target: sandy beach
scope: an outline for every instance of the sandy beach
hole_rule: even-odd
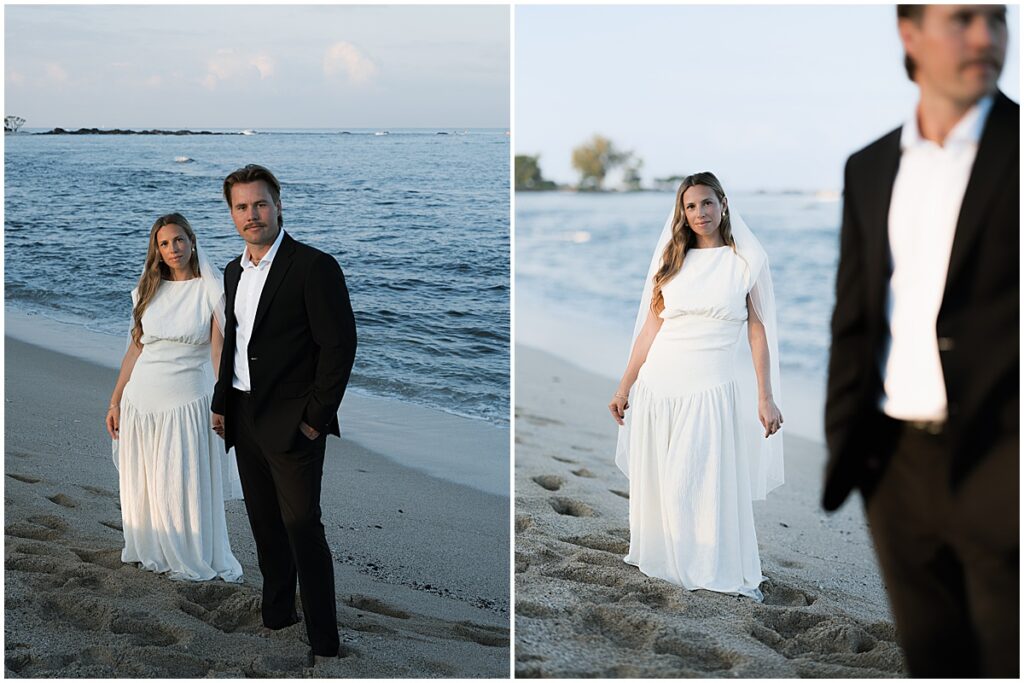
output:
[[[374,438],[363,426],[363,440],[329,438],[323,480],[323,512],[328,541],[333,552],[342,658],[305,669],[305,630],[301,624],[274,633],[262,628],[259,612],[261,579],[243,501],[227,502],[227,522],[233,550],[245,570],[244,584],[176,582],[120,562],[122,540],[117,478],[102,417],[117,373],[101,363],[113,350],[82,333],[84,360],[5,336],[5,675],[12,677],[507,677],[509,671],[508,498],[492,492],[502,487],[476,471],[464,482],[429,475],[439,456],[405,466],[402,454],[416,449],[416,419],[403,428],[399,419],[377,423],[379,444],[392,444],[395,453],[381,453],[363,445]],[[493,438],[474,438],[474,426],[456,427],[470,421],[448,415],[457,433],[448,445],[451,461],[489,462],[496,477],[507,477],[507,452],[508,430],[493,429]],[[342,430],[352,419],[342,406]],[[74,336],[53,342],[75,344]]]
[[[531,347],[516,346],[515,517],[516,677],[801,677],[852,678],[905,676],[902,658],[866,528],[859,497],[853,497],[841,510],[829,516],[819,506],[824,447],[812,440],[786,433],[786,483],[754,507],[763,574],[764,603],[702,590],[690,592],[644,575],[621,560],[628,548],[628,481],[613,463],[616,428],[605,407],[616,383]]]

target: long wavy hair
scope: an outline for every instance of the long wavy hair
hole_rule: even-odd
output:
[[[144,270],[138,282],[138,301],[133,310],[133,326],[131,332],[132,342],[139,344],[143,333],[142,324],[142,317],[146,309],[159,288],[163,280],[171,279],[171,268],[162,261],[157,242],[157,234],[162,227],[171,224],[180,226],[193,244],[189,261],[189,265],[194,278],[200,275],[198,258],[196,248],[197,244],[194,232],[189,222],[182,214],[176,212],[159,217],[151,228]]]
[[[665,308],[662,287],[677,274],[682,267],[686,252],[697,243],[697,235],[687,223],[683,203],[683,196],[687,189],[696,186],[706,186],[714,191],[723,207],[723,213],[719,227],[724,243],[735,250],[735,242],[732,235],[730,220],[726,204],[726,195],[720,182],[712,172],[700,172],[685,177],[677,190],[670,239],[664,250],[660,266],[654,275],[651,305],[652,311],[659,315]]]

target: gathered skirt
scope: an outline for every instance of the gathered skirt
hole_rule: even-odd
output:
[[[181,405],[154,410],[152,389],[137,398],[127,388],[122,399],[119,440],[115,442],[114,455],[119,474],[121,510],[125,545],[122,555],[122,562],[137,563],[151,571],[168,574],[172,579],[198,581],[216,579],[232,582],[242,581],[242,567],[231,552],[226,523],[222,458],[226,457],[221,439],[211,430],[211,395],[203,394]]]
[[[734,349],[673,349],[671,340],[664,340],[650,353],[633,389],[629,443],[630,519],[630,549],[624,560],[647,574],[691,590],[702,589],[747,596],[759,601],[763,599],[758,585],[763,581],[753,517],[749,463],[751,438],[737,411],[738,389],[733,374]]]

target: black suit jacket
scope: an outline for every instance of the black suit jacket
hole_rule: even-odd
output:
[[[353,365],[356,347],[355,322],[342,270],[332,256],[296,241],[286,233],[274,258],[259,300],[248,350],[251,387],[250,401],[259,440],[272,452],[288,451],[305,438],[298,429],[301,420],[321,432],[340,435],[337,414]],[[225,270],[226,317],[223,351],[212,403],[212,411],[225,416],[225,445],[229,450],[234,443],[234,425],[227,416],[233,378],[236,341],[235,297],[242,270],[239,257],[229,263]]]
[[[986,454],[996,438],[1019,431],[1019,247],[1020,239],[1019,106],[998,92],[988,115],[958,217],[943,297],[935,329],[920,332],[937,336],[948,404],[947,430],[953,450],[953,489]],[[837,509],[855,486],[869,496],[893,450],[896,433],[895,423],[883,417],[877,407],[883,389],[880,362],[889,333],[886,311],[888,285],[893,269],[888,237],[888,216],[893,185],[900,161],[900,128],[851,156],[846,163],[843,212],[825,416],[829,457],[822,505],[829,510]]]

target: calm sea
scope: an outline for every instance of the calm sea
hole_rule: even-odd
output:
[[[553,192],[545,193],[516,193],[516,253],[517,321],[541,326],[526,308],[543,307],[549,319],[579,320],[592,330],[612,330],[621,349],[612,349],[613,360],[600,369],[617,378],[628,357],[628,344],[652,251],[674,201],[673,193],[582,194]],[[812,194],[734,194],[730,205],[741,214],[768,251],[775,288],[780,332],[780,362],[786,369],[815,380],[825,377],[837,250],[840,202],[834,197],[820,198]],[[540,339],[537,330],[522,330]]]
[[[390,130],[388,136],[365,130],[272,130],[250,135],[202,136],[42,136],[23,133],[5,138],[5,286],[6,305],[116,336],[126,336],[130,317],[130,296],[144,261],[148,231],[157,216],[178,210],[189,219],[212,261],[221,268],[243,248],[221,195],[223,177],[245,163],[263,163],[281,180],[285,229],[295,238],[336,256],[345,273],[359,329],[359,347],[351,386],[358,391],[413,402],[505,426],[509,411],[509,141],[504,130],[430,130]]]

